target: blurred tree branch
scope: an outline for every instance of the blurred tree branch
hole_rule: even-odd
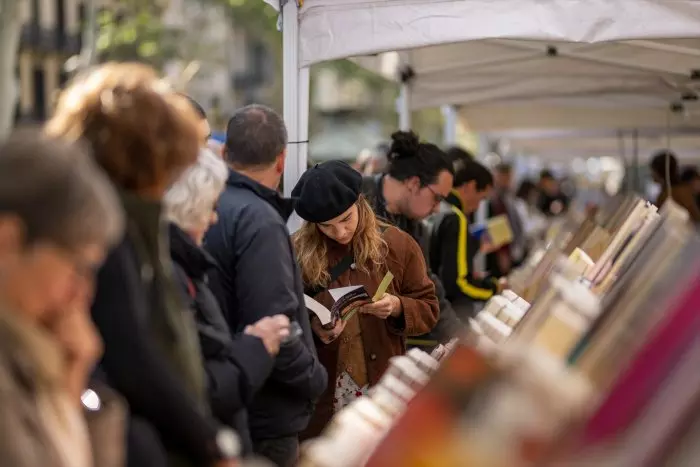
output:
[[[10,132],[14,121],[15,107],[17,100],[17,86],[15,74],[18,56],[21,28],[21,23],[19,9],[20,0],[0,0],[0,140],[4,139]]]

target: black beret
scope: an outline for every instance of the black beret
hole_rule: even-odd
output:
[[[328,161],[314,166],[304,172],[292,192],[292,197],[295,201],[295,210],[300,217],[308,222],[315,223],[321,223],[329,221],[341,215],[357,202],[361,192],[362,180],[362,175],[346,163],[341,161]]]

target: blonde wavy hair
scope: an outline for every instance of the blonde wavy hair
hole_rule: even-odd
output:
[[[364,197],[360,196],[356,204],[358,208],[358,225],[352,240],[351,246],[355,261],[358,270],[367,273],[374,269],[386,269],[385,260],[388,251],[388,246],[382,235],[381,231],[390,225],[378,220],[371,207]],[[328,237],[322,233],[315,223],[306,222],[292,237],[298,263],[301,269],[304,282],[307,286],[315,286],[327,287],[330,279],[328,259]]]

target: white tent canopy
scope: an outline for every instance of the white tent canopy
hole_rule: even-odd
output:
[[[304,67],[327,60],[374,54],[381,52],[412,49],[441,44],[455,43],[490,38],[497,38],[594,43],[621,40],[653,38],[680,38],[695,37],[700,29],[700,3],[693,0],[305,0],[299,12],[299,66]],[[274,0],[265,0],[274,5]]]
[[[556,109],[566,108],[561,101],[574,108],[582,108],[581,100],[603,94],[607,97],[595,105],[605,105],[613,98],[625,103],[626,117],[636,113],[643,122],[661,124],[669,103],[693,84],[689,78],[696,62],[700,68],[700,52],[697,42],[681,39],[697,36],[700,29],[700,1],[693,0],[305,0],[300,7],[292,0],[283,2],[285,120],[288,124],[290,143],[285,174],[285,190],[289,190],[305,168],[308,148],[308,66],[325,60],[372,55],[392,51],[411,51],[400,54],[400,62],[411,66],[417,77],[411,82],[410,107],[460,103],[471,107],[520,101],[522,106],[520,122],[527,121],[528,102],[537,101],[539,105],[552,107],[552,112],[538,116],[556,123]],[[613,112],[595,107],[589,122]],[[505,118],[513,117],[502,112],[501,127],[506,127]],[[642,41],[635,45],[612,41]],[[274,6],[277,0],[264,0]]]
[[[459,104],[471,124],[483,115],[489,122],[500,127],[598,126],[633,127],[641,125],[664,125],[671,102],[679,101],[683,95],[692,96],[700,85],[697,74],[700,63],[700,40],[692,39],[627,41],[593,44],[488,39],[458,44],[449,44],[355,59],[361,65],[389,78],[398,79],[400,70],[410,67],[414,75],[409,84],[411,110],[448,104]],[[700,113],[684,112],[680,120],[687,124],[700,122]],[[488,126],[486,120],[474,123],[479,129]]]

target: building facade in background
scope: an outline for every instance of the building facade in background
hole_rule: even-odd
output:
[[[180,32],[184,40],[179,44],[180,54],[165,65],[164,74],[176,82],[188,66],[195,64],[196,71],[183,86],[183,90],[197,100],[207,111],[212,126],[221,129],[236,108],[254,102],[270,104],[266,93],[275,81],[275,71],[274,60],[263,41],[235,26],[235,20],[225,6],[219,4],[186,0],[170,0],[162,20],[169,29]],[[195,36],[191,31],[198,31]]]
[[[79,0],[20,0],[21,18],[23,22],[16,73],[18,85],[18,98],[15,115],[16,123],[43,121],[49,115],[57,92],[67,79],[67,75],[64,70],[64,63],[70,57],[79,53],[81,45],[81,25],[84,14],[83,3]]]

